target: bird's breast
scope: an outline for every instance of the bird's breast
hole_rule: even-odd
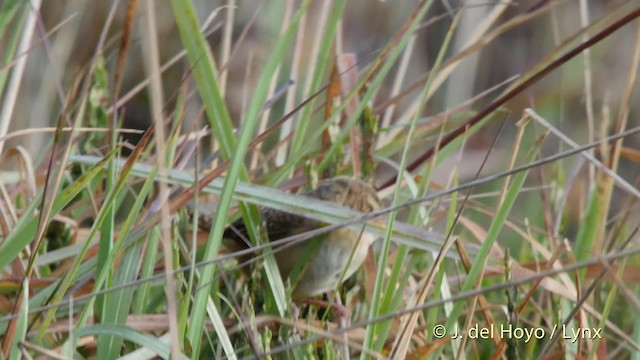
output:
[[[298,282],[292,297],[296,299],[311,297],[335,289],[341,279],[345,280],[353,274],[361,265],[366,257],[370,246],[377,237],[367,232],[359,232],[351,229],[343,228],[334,230],[324,237],[315,254],[310,254],[310,261]],[[288,277],[292,269],[301,258],[303,258],[310,242],[309,241],[294,245],[290,250],[276,253],[276,259],[283,279]]]

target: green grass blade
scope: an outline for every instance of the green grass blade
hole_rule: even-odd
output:
[[[156,338],[146,334],[137,331],[127,326],[111,324],[99,324],[95,325],[87,326],[74,330],[73,334],[74,340],[88,336],[111,336],[118,337],[124,340],[134,343],[151,350],[159,356],[165,359],[169,359],[171,354],[169,345],[164,343]],[[189,358],[183,355],[180,359],[187,359]]]
[[[508,189],[503,202],[499,208],[490,226],[485,239],[481,246],[472,266],[460,291],[469,291],[477,284],[488,260],[488,256],[492,246],[496,243],[501,232],[504,227],[507,217],[511,211],[528,175],[528,170],[519,172],[515,175]],[[460,315],[465,304],[462,302],[457,302],[454,306],[445,324],[448,334],[452,331]],[[539,143],[532,149],[531,149],[524,160],[525,163],[531,162],[537,156],[539,148]]]

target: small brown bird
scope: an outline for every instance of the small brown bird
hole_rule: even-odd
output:
[[[357,231],[351,228],[343,227],[322,235],[317,250],[299,279],[292,293],[292,298],[298,300],[318,295],[334,289],[339,285],[340,279],[347,279],[359,268],[365,259],[370,246],[376,239],[375,235],[365,231]],[[381,203],[374,188],[360,180],[343,176],[322,181],[317,188],[301,195],[327,201],[365,213],[381,209]],[[296,215],[263,207],[260,212],[271,242],[327,226],[321,222]],[[288,277],[299,259],[305,255],[306,248],[312,241],[305,241],[280,250],[274,254],[280,272],[284,279]],[[249,248],[247,231],[241,218],[228,227],[224,234],[225,242],[232,250],[236,251]]]

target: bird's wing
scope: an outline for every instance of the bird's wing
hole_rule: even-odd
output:
[[[266,225],[267,234],[270,241],[278,240],[305,232],[321,226],[320,222],[300,216],[273,209],[265,208],[261,210],[261,216],[262,220]],[[242,218],[234,222],[225,229],[224,238],[231,240],[242,249],[250,248],[250,241],[247,228]]]
[[[322,223],[316,220],[278,210],[267,208],[261,208],[260,212],[263,223],[265,223],[268,237],[271,241],[278,240],[306,232],[321,227]],[[225,229],[224,238],[231,240],[242,249],[250,248],[250,241],[247,229],[243,219],[238,219]],[[315,189],[307,193],[301,195],[322,200],[326,200],[321,192]]]

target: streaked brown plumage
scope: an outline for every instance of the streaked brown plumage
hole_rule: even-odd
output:
[[[370,246],[377,237],[373,234],[344,227],[332,231],[324,236],[318,249],[296,285],[292,295],[293,299],[302,299],[318,295],[336,288],[340,279],[348,279],[362,264]],[[348,177],[342,176],[322,181],[316,189],[301,195],[331,202],[365,213],[381,209],[381,203],[374,189],[363,181]],[[269,239],[273,241],[296,235],[325,226],[325,224],[305,217],[267,208],[260,209],[262,219],[265,223]],[[281,274],[286,280],[297,261],[304,255],[309,240],[275,252],[275,257]],[[249,248],[247,231],[241,218],[228,227],[224,232],[225,243],[235,251]],[[351,252],[357,246],[350,263]]]

